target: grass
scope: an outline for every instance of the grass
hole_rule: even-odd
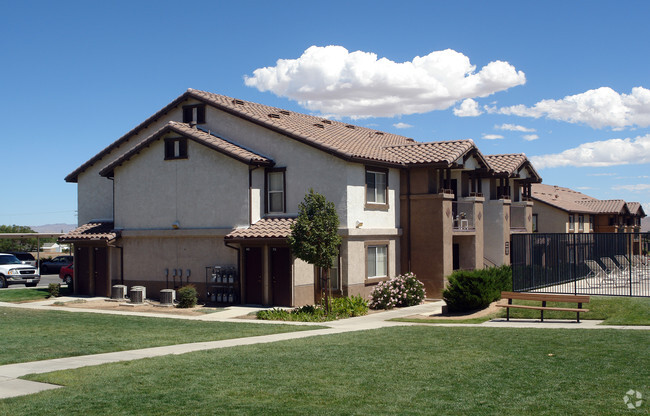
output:
[[[313,329],[318,328],[313,326],[275,325],[206,322],[135,316],[121,316],[78,312],[46,311],[0,307],[0,365],[4,364],[135,349],[157,346],[245,337]]]
[[[44,300],[49,297],[49,292],[47,288],[31,288],[27,289],[22,289],[0,290],[0,302],[14,302],[37,301]],[[68,294],[68,287],[60,287],[60,295],[65,296]]]
[[[589,303],[582,306],[590,311],[581,314],[581,320],[603,320],[603,325],[650,325],[650,298],[611,297],[597,296],[592,296]],[[483,317],[457,320],[434,318],[397,318],[391,320],[402,322],[448,324],[479,324],[497,318],[506,318],[506,310],[501,308],[498,312]],[[512,309],[510,311],[510,317],[517,319],[531,319],[540,320],[540,310]],[[577,314],[573,312],[544,311],[544,319],[575,320]],[[578,304],[572,303],[548,303],[547,306],[568,307],[575,308]],[[513,300],[514,304],[541,306],[541,302]]]
[[[603,415],[630,414],[622,399],[628,390],[635,389],[650,398],[650,364],[647,359],[650,332],[625,330],[554,330],[416,326],[391,328],[215,350],[34,375],[30,379],[67,386],[63,389],[0,401],[0,415],[62,414],[71,415],[138,414],[143,415],[201,415],[224,414],[255,415],[354,415],[432,415]],[[647,414],[650,405],[647,401],[634,414]]]
[[[650,298],[613,297],[595,296],[591,296],[589,304],[583,304],[583,308],[589,309],[590,311],[581,315],[581,319],[602,320],[604,325],[650,325]],[[540,311],[530,310],[510,309],[510,318],[527,319],[540,319]],[[556,311],[544,311],[544,319],[563,319],[576,320],[576,313]],[[554,306],[575,308],[578,305],[574,303],[547,303],[547,306]],[[541,305],[541,302],[517,301],[515,299],[514,304],[531,305]],[[505,309],[499,312],[499,317],[506,317]]]

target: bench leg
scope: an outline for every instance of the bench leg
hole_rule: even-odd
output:
[[[542,310],[544,309],[540,310],[541,314],[541,322],[545,321],[544,320],[543,313],[544,315],[544,310]],[[546,301],[542,301],[542,307],[546,307]]]
[[[507,320],[509,323],[509,307],[506,308],[507,314]],[[508,305],[512,304],[512,299],[508,299]]]
[[[577,312],[577,323],[580,323],[580,312]],[[581,309],[582,307],[582,303],[578,303],[578,309]]]

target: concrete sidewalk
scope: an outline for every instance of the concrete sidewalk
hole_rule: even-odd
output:
[[[74,312],[107,313],[118,315],[133,315],[174,319],[265,324],[287,324],[327,326],[328,328],[208,342],[202,342],[156,347],[134,350],[11,364],[0,366],[0,399],[31,394],[61,387],[54,385],[23,380],[17,378],[30,374],[37,374],[116,362],[168,355],[175,355],[204,350],[275,342],[287,340],[396,326],[415,325],[445,326],[559,329],[607,329],[630,330],[650,330],[650,326],[602,326],[600,321],[583,320],[582,322],[549,320],[542,322],[531,320],[518,320],[512,319],[508,322],[503,319],[497,319],[480,324],[454,324],[453,322],[440,324],[392,322],[388,320],[416,315],[429,316],[440,313],[445,302],[430,302],[411,307],[373,313],[364,316],[323,323],[297,323],[250,320],[237,318],[264,308],[246,307],[228,307],[221,311],[201,316],[184,316],[164,314],[81,309],[52,306],[53,300],[23,304],[12,304],[0,302],[0,307],[9,307],[25,309],[54,310]]]

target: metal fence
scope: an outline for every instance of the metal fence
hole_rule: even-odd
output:
[[[513,290],[555,293],[650,297],[650,258],[642,254],[650,242],[650,233],[626,233],[548,234],[532,233],[534,234],[513,234],[511,244],[511,259],[513,274]]]

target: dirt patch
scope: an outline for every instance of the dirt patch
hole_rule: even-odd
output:
[[[140,312],[157,313],[190,316],[198,316],[218,311],[220,309],[205,307],[200,305],[194,308],[190,308],[160,307],[158,302],[148,301],[146,304],[133,306],[125,305],[128,302],[119,302],[103,300],[91,300],[89,301],[72,301],[56,304],[53,306],[60,306],[83,309],[103,310],[133,312]]]
[[[406,318],[413,319],[432,319],[451,320],[449,321],[458,320],[463,320],[468,319],[479,318],[491,315],[496,314],[499,309],[495,306],[497,302],[495,301],[486,308],[482,310],[476,311],[471,313],[459,314],[447,314],[445,315],[441,314],[423,315],[421,314],[409,316]]]

